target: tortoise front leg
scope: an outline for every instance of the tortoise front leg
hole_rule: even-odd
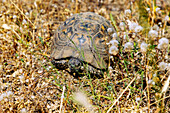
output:
[[[86,69],[85,71],[87,72],[84,72],[90,74],[92,78],[103,78],[104,70],[100,69],[98,69],[90,65],[86,64],[83,64],[86,66],[83,66],[87,68]]]
[[[57,69],[64,70],[68,69],[69,65],[68,67],[68,60],[57,60],[53,59],[51,62]]]

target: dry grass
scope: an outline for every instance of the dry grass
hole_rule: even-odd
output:
[[[130,0],[124,0],[113,2],[110,0],[106,0],[103,2],[96,2],[96,0],[43,0],[38,0],[34,1],[28,0],[1,0],[0,3],[0,112],[23,112],[78,112],[148,112],[155,113],[162,112],[166,112],[170,111],[170,93],[169,88],[170,70],[168,66],[170,63],[170,59],[169,42],[168,47],[164,48],[160,45],[163,49],[158,49],[159,39],[164,37],[170,40],[170,20],[164,20],[165,16],[170,15],[170,3],[166,0],[158,0],[154,5],[152,0],[140,0],[144,2],[130,2]],[[111,60],[114,64],[107,75],[102,79],[90,79],[85,76],[76,79],[71,75],[64,71],[59,71],[50,63],[50,41],[55,31],[61,22],[67,19],[70,15],[81,12],[86,12],[88,11],[94,12],[103,16],[112,22],[118,33],[116,34],[120,37],[119,52],[117,55],[111,55]],[[137,33],[130,28],[127,20],[134,22],[142,26],[143,30]],[[158,36],[154,37],[149,37],[148,34],[150,30],[155,25],[159,25]],[[125,47],[127,42],[133,42],[133,49],[126,51]],[[140,46],[143,41],[149,45],[147,49],[144,53]],[[160,66],[160,62],[165,62],[166,64],[164,69]],[[150,7],[150,14],[145,10]],[[132,11],[129,13],[124,11],[128,9]],[[160,7],[160,12],[155,9]],[[122,21],[124,26],[119,26]]]

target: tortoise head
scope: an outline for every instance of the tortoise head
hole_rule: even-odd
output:
[[[83,65],[82,61],[77,58],[70,58],[68,63],[69,69],[73,72],[80,72],[82,69]]]

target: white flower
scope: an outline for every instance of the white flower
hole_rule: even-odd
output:
[[[135,32],[137,33],[143,30],[143,27],[139,25],[137,27],[136,25]]]
[[[7,97],[9,97],[14,93],[12,91],[8,91],[7,93]]]
[[[147,51],[148,44],[147,44],[144,42],[142,42],[140,48],[142,53],[146,53]]]
[[[6,93],[2,93],[0,96],[0,101],[3,100],[4,97],[6,97]]]
[[[149,12],[150,12],[150,8],[145,9]]]
[[[166,50],[167,49],[169,44],[169,40],[166,38],[163,38],[159,39],[158,49]]]
[[[50,109],[52,107],[49,105],[47,105],[47,108]]]
[[[45,9],[41,9],[40,12],[43,12],[44,10]]]
[[[28,22],[24,19],[23,18],[22,24],[26,24]]]
[[[15,15],[13,15],[13,19],[17,18],[17,16]]]
[[[125,26],[124,22],[120,22],[119,26],[121,30],[124,30]]]
[[[156,77],[158,75],[154,74],[153,73],[153,77]]]
[[[151,29],[148,34],[148,37],[152,39],[156,39],[154,38],[158,37],[158,32],[155,30],[153,30]]]
[[[159,65],[160,70],[163,71],[167,68],[167,63],[163,62],[160,62]]]
[[[117,33],[113,33],[112,36],[114,38],[118,37],[117,36]]]
[[[112,40],[108,43],[112,44],[112,46],[116,46],[116,48],[119,43],[117,40]]]
[[[113,56],[110,56],[110,59],[113,59]]]
[[[169,40],[166,38],[161,38],[160,40],[159,38],[159,43],[164,43],[169,44]]]
[[[109,70],[113,70],[114,69],[110,66],[109,65]]]
[[[132,22],[129,20],[127,20],[129,26],[129,30],[135,31],[135,28],[139,25],[137,23],[133,22]]]
[[[155,24],[152,28],[154,30],[159,31],[159,26]]]
[[[23,69],[20,69],[19,72],[22,73],[23,73]]]
[[[151,80],[148,80],[148,84],[151,84],[153,80],[149,79]]]
[[[137,97],[136,100],[136,102],[140,101],[141,98]]]
[[[169,16],[167,16],[169,15],[165,16],[165,21],[169,21]]]
[[[155,82],[153,80],[152,85],[155,85]]]
[[[43,73],[43,70],[38,70],[38,73]]]
[[[118,53],[118,48],[117,47],[113,45],[113,47],[112,45],[109,49],[109,53],[115,55]]]
[[[108,28],[107,31],[108,32],[110,33],[114,31],[113,30],[112,28]]]
[[[139,25],[137,24],[139,23],[132,22],[129,20],[127,20],[129,26],[129,30],[134,31],[137,33],[143,30],[143,27]]]
[[[126,44],[125,42],[124,49],[125,50],[130,50],[134,48],[132,47],[134,47],[132,42],[127,42]]]
[[[26,108],[22,108],[20,112],[21,113],[27,113],[27,109]]]
[[[158,6],[156,9],[157,14],[160,10],[160,8]]]
[[[131,10],[130,9],[126,9],[128,10],[125,10],[125,15],[130,15],[131,14]]]
[[[11,29],[7,24],[3,24],[2,26],[3,28],[8,30]]]
[[[30,14],[27,12],[24,14],[28,16]]]
[[[157,7],[156,10],[157,13],[161,13],[161,11],[159,7]]]
[[[29,82],[29,79],[26,79],[26,82]]]
[[[47,67],[50,69],[53,67],[51,66]]]
[[[150,13],[150,11],[151,13],[150,8],[146,8],[147,12]]]
[[[19,77],[20,80],[22,84],[23,83],[25,79],[24,75],[22,75],[20,76]]]
[[[73,16],[73,13],[70,13],[70,16]],[[56,7],[57,9],[57,6]]]
[[[32,95],[31,98],[34,99],[35,99],[35,96]]]
[[[29,65],[30,63],[31,62],[26,62],[26,65]]]

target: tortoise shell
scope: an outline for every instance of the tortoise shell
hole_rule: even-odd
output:
[[[113,27],[110,22],[103,17],[97,14],[90,12],[84,12],[86,13],[75,14],[60,25],[56,31],[53,39],[52,40],[51,52],[51,56],[53,59],[53,64],[57,65],[56,67],[63,69],[69,68],[70,63],[69,65],[68,63],[70,59],[73,58],[75,59],[69,62],[75,66],[76,62],[82,62],[88,64],[89,64],[88,69],[90,72],[95,73],[97,69],[98,70],[102,69],[106,69],[108,65],[108,61],[109,57],[108,52],[108,48],[106,44],[108,42],[111,40],[110,34],[107,31],[108,28],[112,28],[114,33],[115,31]],[[80,64],[77,63],[77,65],[81,65],[81,70],[85,70],[86,69],[84,65]],[[69,70],[72,71],[73,69]]]

